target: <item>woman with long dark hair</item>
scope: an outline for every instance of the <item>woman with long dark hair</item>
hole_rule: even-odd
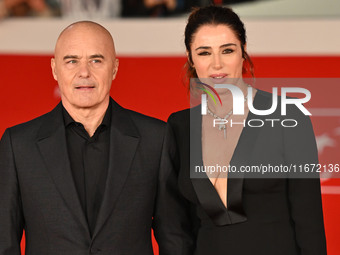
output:
[[[190,14],[185,31],[185,43],[188,60],[187,65],[189,78],[197,78],[192,84],[198,84],[199,90],[204,91],[206,101],[199,106],[172,114],[169,118],[168,125],[172,130],[177,144],[178,156],[175,164],[179,170],[179,188],[190,204],[192,209],[193,230],[196,236],[196,255],[251,255],[326,255],[326,248],[319,177],[315,172],[305,175],[282,171],[268,177],[248,173],[241,170],[264,166],[280,167],[314,164],[318,162],[316,143],[310,119],[306,116],[294,105],[287,107],[287,118],[294,118],[299,125],[290,128],[279,125],[267,125],[257,128],[249,126],[228,124],[247,122],[252,119],[282,119],[279,103],[276,111],[267,116],[259,116],[250,111],[247,104],[248,99],[252,102],[255,109],[263,110],[271,108],[273,98],[272,94],[251,87],[242,77],[246,68],[252,72],[252,63],[246,49],[246,33],[243,22],[230,8],[210,6],[196,9]],[[231,84],[245,95],[244,113],[236,115],[233,106],[233,96],[230,90],[225,88],[213,88],[213,84],[227,84]],[[206,112],[205,116],[201,114],[202,107]]]

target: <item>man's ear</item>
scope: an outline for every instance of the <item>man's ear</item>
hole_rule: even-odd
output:
[[[55,60],[53,57],[51,60],[51,64],[52,74],[55,80],[57,81],[57,74],[56,69]]]
[[[112,79],[113,81],[116,77],[118,71],[119,63],[119,59],[116,58],[114,61],[114,66]]]

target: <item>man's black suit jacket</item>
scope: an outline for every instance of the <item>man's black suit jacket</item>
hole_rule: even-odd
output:
[[[47,114],[26,123],[7,129],[2,137],[0,145],[0,255],[20,255],[20,240],[24,228],[26,237],[26,255],[52,255],[57,254],[68,255],[102,254],[113,255],[152,255],[151,228],[153,229],[160,248],[160,254],[178,255],[190,253],[192,241],[187,228],[188,222],[184,203],[177,190],[177,175],[172,168],[172,158],[174,154],[174,147],[171,133],[167,131],[166,126],[163,122],[123,108],[111,99],[113,104],[112,111],[110,138],[109,166],[105,192],[92,238],[77,194],[71,172],[67,149],[61,103]]]

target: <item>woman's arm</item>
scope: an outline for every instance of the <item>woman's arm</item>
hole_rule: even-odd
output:
[[[295,226],[296,239],[301,255],[323,255],[327,254],[324,226],[319,174],[315,169],[311,173],[312,164],[318,164],[318,155],[315,138],[311,121],[309,117],[304,115],[301,111],[294,106],[290,106],[289,111],[290,117],[298,121],[298,125],[293,128],[284,127],[284,143],[285,159],[288,164],[292,164],[298,166],[305,165],[311,169],[307,172],[291,173],[288,182],[288,196],[290,204],[291,216],[293,222]]]

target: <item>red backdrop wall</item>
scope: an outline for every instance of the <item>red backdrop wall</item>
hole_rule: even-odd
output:
[[[111,95],[123,106],[166,121],[170,113],[188,107],[188,98],[185,87],[182,82],[184,73],[183,68],[185,57],[120,57],[120,65],[117,77],[112,86]],[[0,135],[4,133],[5,128],[34,118],[52,109],[59,101],[57,86],[51,75],[50,64],[50,56],[18,55],[0,55],[0,84],[1,88],[0,99]],[[307,78],[340,77],[340,57],[312,56],[305,57],[301,56],[277,56],[265,57],[257,56],[253,58],[256,77],[300,77]],[[340,246],[338,242],[340,223],[339,217],[340,209],[340,194],[333,194],[323,193],[323,205],[327,240],[328,254],[333,255],[339,254]],[[340,149],[339,145],[328,149],[320,156],[320,160],[334,160],[328,163],[340,163],[339,155]],[[323,125],[315,125],[315,131],[316,135],[326,132],[331,125],[340,126],[339,116]],[[325,185],[333,187],[340,186],[339,180],[329,180]],[[340,108],[340,103],[336,99],[331,106]],[[334,95],[340,92],[340,83],[338,88],[334,91]],[[340,136],[332,137],[340,144]],[[320,85],[319,97],[323,92],[321,83]],[[157,254],[157,245],[154,241],[155,249]],[[314,124],[318,119],[312,119]]]

